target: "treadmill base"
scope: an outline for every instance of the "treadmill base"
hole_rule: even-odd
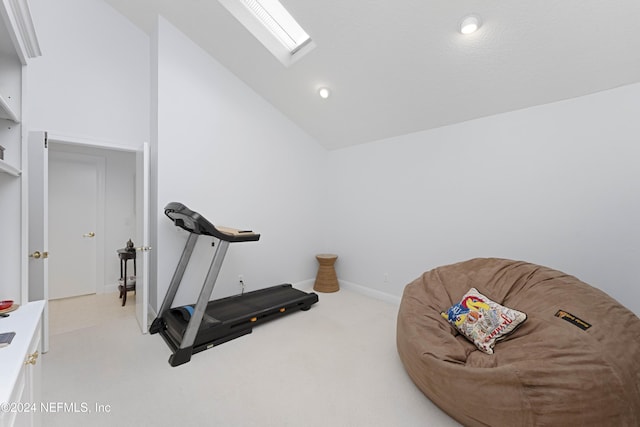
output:
[[[251,333],[253,326],[298,310],[306,311],[319,300],[317,294],[304,292],[293,288],[290,284],[283,284],[222,299],[209,301],[205,314],[206,320],[201,323],[193,345],[184,348],[180,347],[186,330],[189,324],[189,320],[186,316],[183,307],[178,307],[168,310],[164,317],[155,319],[149,330],[151,334],[159,332],[173,353],[169,360],[170,366],[177,366],[189,362],[191,355],[237,338]]]

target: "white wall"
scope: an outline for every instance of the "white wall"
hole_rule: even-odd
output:
[[[328,153],[246,86],[163,20],[150,58],[148,37],[100,0],[30,0],[44,55],[30,63],[28,101],[31,128],[67,135],[117,141],[135,146],[149,138],[149,111],[158,110],[151,133],[155,160],[151,170],[160,182],[151,184],[158,194],[153,205],[158,232],[152,244],[158,261],[158,293],[150,295],[152,303],[161,301],[186,238],[161,213],[166,202],[180,200],[218,224],[253,228],[264,235],[260,242],[231,246],[215,296],[234,293],[238,274],[244,274],[248,287],[313,279],[316,269],[315,252],[338,252],[337,270],[341,279],[399,297],[406,283],[434,266],[478,256],[496,256],[523,259],[555,267],[598,286],[635,311],[640,312],[637,278],[639,224],[638,151],[640,85],[633,85],[577,99],[486,118]],[[211,256],[197,255],[198,271],[187,274],[203,275]],[[203,280],[194,278],[191,293]],[[192,294],[181,299],[192,303]]]
[[[640,83],[571,100],[518,111],[331,152],[329,156],[330,191],[328,204],[339,208],[330,211],[329,230],[330,249],[340,255],[336,268],[340,279],[400,297],[405,285],[423,272],[437,266],[476,257],[502,257],[530,261],[561,270],[604,290],[635,312],[640,314],[640,291],[637,267],[640,263],[640,143]]]
[[[101,0],[30,0],[33,18],[43,55],[32,61],[27,69],[29,122],[30,129],[45,130],[58,134],[97,139],[103,141],[113,141],[119,145],[137,148],[145,141],[149,141],[149,37]]]
[[[164,206],[170,201],[179,201],[201,214],[215,224],[254,230],[262,235],[259,242],[231,244],[213,295],[218,297],[239,293],[238,274],[244,274],[247,290],[283,283],[293,283],[314,277],[317,267],[314,255],[325,248],[322,230],[323,210],[326,200],[326,150],[165,20],[160,18],[157,37],[157,101],[158,105],[157,132],[157,211],[158,233],[155,253],[158,263],[158,305],[162,301],[188,234],[175,226],[163,213]],[[175,303],[194,303],[213,255],[210,238],[202,237],[199,242]]]

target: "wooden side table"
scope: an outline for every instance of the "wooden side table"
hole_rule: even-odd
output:
[[[335,270],[334,265],[338,257],[336,254],[319,254],[315,256],[319,263],[319,266],[313,290],[327,293],[339,291],[339,284]]]
[[[136,270],[136,251],[130,251],[126,249],[118,249],[117,253],[120,259],[120,273],[123,284],[118,286],[120,293],[120,297],[122,300],[122,306],[125,306],[127,297],[127,291],[135,291],[135,280],[131,283],[127,284],[127,262],[129,259],[133,259],[134,275],[135,277],[137,273]]]

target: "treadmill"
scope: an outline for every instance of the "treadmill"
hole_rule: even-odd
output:
[[[304,292],[293,288],[291,284],[283,284],[216,300],[209,301],[227,250],[230,243],[259,241],[260,235],[251,231],[215,226],[198,213],[177,202],[170,202],[164,209],[165,213],[175,224],[190,234],[156,319],[152,323],[149,332],[153,334],[160,333],[172,351],[168,364],[174,367],[189,362],[191,355],[247,334],[251,333],[253,326],[298,310],[306,311],[319,300],[317,294]],[[196,304],[172,308],[172,304],[197,241],[200,235],[211,236],[218,240],[217,248]]]

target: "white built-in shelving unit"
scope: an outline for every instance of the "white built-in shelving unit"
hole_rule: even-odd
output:
[[[27,131],[25,121],[25,103],[23,97],[26,85],[26,68],[31,59],[41,55],[30,11],[29,0],[0,0],[0,143],[2,154],[0,161],[0,202],[3,212],[0,224],[0,300],[9,299],[25,304],[28,300],[25,269],[27,226],[24,214],[27,210],[25,192],[25,178],[23,172],[25,168],[25,152]]]
[[[24,101],[26,68],[30,59],[41,54],[31,18],[28,0],[0,0],[0,145],[3,149],[3,157],[0,161],[0,205],[2,209],[2,219],[0,223],[0,300],[13,300],[21,305],[9,317],[0,319],[0,332],[16,332],[15,338],[9,346],[0,349],[0,363],[2,374],[0,389],[0,404],[13,403],[30,403],[40,401],[36,391],[40,389],[41,348],[42,314],[47,301],[28,302],[26,265],[27,253],[27,219],[25,213],[28,209],[26,198],[24,169],[26,148],[25,109]],[[0,416],[0,427],[19,425],[31,426],[40,424],[35,413],[23,413],[4,411]]]
[[[11,104],[11,97],[4,98],[6,97],[0,91],[0,120],[10,123],[2,125],[5,127],[20,124],[20,119],[18,114],[13,108]],[[0,159],[0,172],[2,172],[16,177],[20,175],[20,170],[3,159]]]
[[[8,37],[6,28],[2,28],[2,22],[0,22],[0,145],[4,150],[4,159],[0,159],[0,171],[15,176],[20,176],[21,128],[20,112],[21,102],[22,65],[16,53],[10,50],[11,39]]]
[[[8,123],[2,123],[2,126],[9,129],[13,126],[20,124],[20,119],[18,114],[13,108],[11,104],[11,97],[4,98],[6,97],[0,91],[0,121]],[[20,175],[20,170],[3,159],[0,159],[0,172],[8,174],[16,177]],[[6,148],[2,143],[9,145],[13,148],[14,144],[10,137],[5,137],[6,141],[0,140],[0,145]]]

